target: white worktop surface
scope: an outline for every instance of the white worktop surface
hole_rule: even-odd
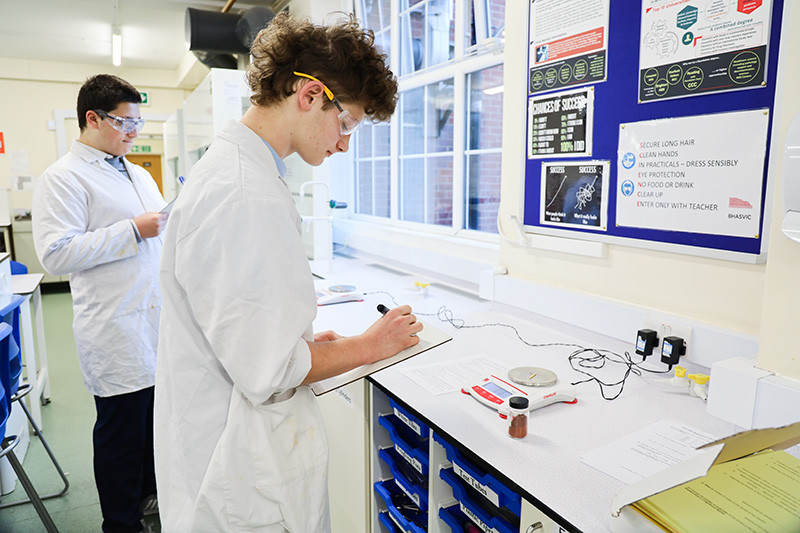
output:
[[[400,372],[403,367],[470,357],[481,353],[507,363],[509,368],[522,365],[545,367],[557,373],[560,386],[582,380],[584,376],[571,368],[568,357],[576,348],[564,347],[533,348],[521,343],[509,328],[495,327],[457,329],[433,316],[419,316],[423,320],[453,336],[452,341],[373,375],[374,381],[430,422],[435,430],[458,441],[527,493],[523,495],[566,527],[590,533],[609,531],[613,497],[623,487],[623,483],[582,463],[581,456],[606,444],[660,420],[670,420],[693,426],[717,437],[733,434],[741,428],[705,413],[705,402],[687,394],[671,392],[653,382],[670,375],[630,375],[621,396],[612,401],[604,400],[596,383],[576,384],[577,404],[555,404],[531,413],[528,436],[520,440],[509,439],[504,421],[493,411],[480,405],[469,396],[457,392],[434,396]],[[415,282],[432,280],[392,272],[365,261],[337,258],[334,262],[333,272],[317,282],[319,289],[339,283],[353,284],[367,293],[364,301],[320,307],[314,330],[331,329],[343,335],[358,334],[379,317],[375,308],[378,303],[393,305],[387,294],[368,294],[374,291],[387,291],[401,304],[410,303],[416,313],[436,313],[443,304],[458,318],[470,325],[500,322],[514,325],[529,343],[563,342],[633,354],[634,343],[625,343],[517,309],[496,305],[439,284],[430,287],[425,298],[409,290]],[[614,371],[601,375],[609,382],[618,381],[624,372],[623,365],[614,365]],[[649,367],[661,370],[666,369],[653,354]],[[619,390],[613,387],[605,393],[612,396]]]

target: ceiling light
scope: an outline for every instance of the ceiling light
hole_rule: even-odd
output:
[[[483,93],[487,95],[493,95],[498,94],[504,92],[504,87],[503,85],[499,85],[494,87],[488,88],[483,90]]]
[[[115,28],[112,34],[111,45],[112,43],[112,62],[113,66],[117,67],[121,65],[122,47],[122,40],[121,33],[119,28]]]

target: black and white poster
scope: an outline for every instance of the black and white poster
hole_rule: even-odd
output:
[[[575,157],[592,156],[592,129],[594,109],[594,87],[589,87],[550,95],[530,97],[528,104],[528,158]]]
[[[579,162],[542,162],[541,181],[540,223],[565,227],[576,227],[601,231],[607,231],[609,161],[581,161]]]

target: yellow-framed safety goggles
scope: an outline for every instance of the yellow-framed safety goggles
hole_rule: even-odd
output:
[[[326,85],[322,81],[311,75],[295,71],[293,71],[293,74],[318,82],[322,85],[324,93],[334,105],[339,112],[338,116],[340,127],[340,134],[344,136],[351,135],[360,125],[360,121],[356,120],[351,113],[342,106],[338,100]]]

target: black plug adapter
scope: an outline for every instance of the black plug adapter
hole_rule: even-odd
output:
[[[656,331],[651,329],[643,329],[638,331],[635,352],[640,355],[647,356],[651,355],[654,349],[659,343],[658,335]]]
[[[668,336],[663,339],[661,355],[661,361],[671,367],[679,362],[679,358],[686,353],[686,344],[683,338],[676,336]]]

